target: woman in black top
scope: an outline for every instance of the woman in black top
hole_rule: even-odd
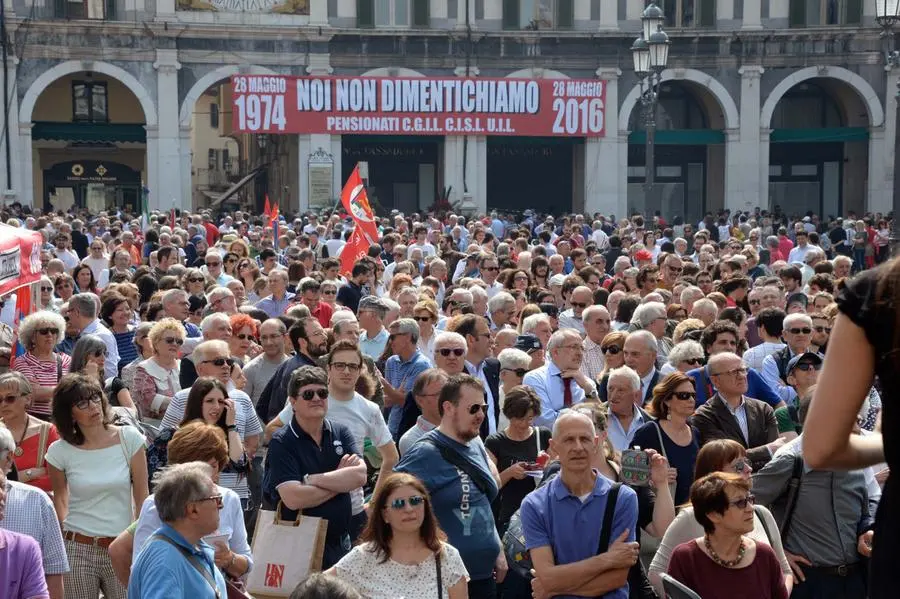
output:
[[[533,420],[540,412],[541,406],[540,399],[530,387],[520,386],[513,387],[506,396],[501,410],[510,422],[506,429],[488,437],[485,442],[489,457],[497,467],[500,474],[500,492],[494,504],[495,518],[500,536],[504,533],[512,516],[519,508],[524,497],[534,490],[543,470],[537,463],[539,453],[548,449],[551,430],[533,426]]]
[[[824,364],[804,428],[803,454],[808,464],[813,469],[859,469],[886,461],[891,471],[900,470],[899,413],[890,398],[897,397],[900,390],[900,259],[895,258],[877,269],[866,271],[852,278],[836,298],[840,310],[834,324]],[[870,530],[860,535],[857,549],[862,556],[871,556],[870,565],[869,598],[876,599],[895,597],[894,572],[896,557],[900,552],[900,517],[897,482],[890,476],[886,482],[876,515],[873,535]],[[851,434],[857,415],[870,390],[875,376],[880,380],[884,398],[881,433],[863,436]]]

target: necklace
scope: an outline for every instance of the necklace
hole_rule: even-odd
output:
[[[705,548],[714,562],[721,566],[728,568],[733,568],[741,562],[746,552],[746,545],[742,536],[737,556],[734,560],[725,560],[718,555],[712,547],[709,539],[709,535],[705,535],[704,540]]]
[[[21,457],[24,452],[21,446],[24,440],[28,430],[29,426],[30,418],[26,414],[26,417],[22,434],[19,439],[13,452],[16,457]]]

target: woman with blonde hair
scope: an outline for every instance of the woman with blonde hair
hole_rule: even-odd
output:
[[[206,287],[209,281],[202,271],[198,268],[187,268],[181,278],[181,288],[185,290],[190,295],[201,297],[204,296]]]
[[[260,271],[254,260],[247,258],[241,258],[236,269],[237,277],[244,285],[247,290],[253,290],[255,281],[259,278]]]
[[[370,517],[361,537],[361,543],[355,547],[326,573],[347,581],[369,599],[394,599],[401,596],[421,598],[464,599],[468,597],[468,573],[458,551],[449,544],[434,515],[429,494],[419,479],[407,473],[392,473],[381,485],[370,502]]]
[[[142,420],[157,421],[161,420],[172,398],[181,388],[179,381],[180,363],[179,355],[186,336],[184,326],[173,318],[164,318],[153,326],[148,335],[155,355],[140,363],[136,369],[133,386],[134,400]]]
[[[29,413],[44,420],[49,420],[51,409],[50,401],[54,388],[71,368],[71,359],[69,355],[55,352],[56,346],[64,340],[66,323],[63,317],[53,311],[41,310],[26,317],[19,323],[18,339],[25,349],[25,353],[15,359],[15,370],[25,376],[32,386],[31,403]]]
[[[52,492],[45,457],[49,445],[60,438],[54,425],[31,416],[27,412],[27,408],[31,402],[32,386],[20,372],[9,372],[0,375],[0,421],[11,433],[16,445],[10,456],[16,467],[19,482],[33,485],[47,492]]]
[[[436,336],[434,327],[439,319],[439,311],[436,302],[430,299],[419,300],[413,309],[413,317],[416,321],[419,327],[419,338],[417,344],[418,349],[430,360],[433,362],[434,356],[434,343]]]

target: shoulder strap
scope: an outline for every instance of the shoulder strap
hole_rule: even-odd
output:
[[[37,458],[35,464],[35,468],[41,468],[44,461],[44,458],[47,447],[49,432],[52,425],[46,422],[42,422],[40,426],[37,453]]]
[[[443,599],[442,579],[441,568],[441,553],[443,550],[442,546],[441,549],[437,552],[435,556],[436,574],[438,595],[438,599]]]
[[[607,499],[598,547],[598,554],[608,551],[611,535],[611,528],[619,492],[622,482],[613,483],[607,496]]]
[[[756,516],[761,522],[769,542],[770,547],[773,546],[773,536],[762,508],[762,506],[754,505],[754,512]]]
[[[486,497],[490,500],[493,494],[491,490],[493,486],[489,483],[484,475],[456,453],[443,446],[432,438],[426,437],[421,440],[437,448],[443,459],[469,476],[472,481]]]
[[[662,455],[667,459],[667,454],[661,433],[661,427],[658,421],[653,421],[655,430],[656,430],[660,446],[660,450]]]
[[[129,456],[124,437],[124,426],[120,426],[118,431],[120,446],[122,450],[126,465],[132,478],[133,478],[131,462],[131,457]]]
[[[798,455],[794,457],[792,473],[787,492],[787,498],[783,521],[780,527],[781,531],[781,538],[783,543],[786,541],[790,526],[792,517],[797,504],[802,478],[804,465],[802,455]]]
[[[214,591],[216,599],[221,599],[220,592],[213,576],[207,568],[203,567],[194,555],[190,553],[183,547],[167,536],[159,534],[153,534],[150,540],[154,541],[158,540],[166,542],[177,549],[194,568],[199,572]]]
[[[57,376],[57,382],[60,382],[63,375],[62,370],[63,365],[61,357],[57,352],[56,354]]]

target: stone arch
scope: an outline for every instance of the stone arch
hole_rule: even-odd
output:
[[[723,85],[710,74],[694,69],[665,69],[662,74],[661,81],[689,81],[704,89],[716,100],[722,111],[726,129],[739,129],[739,114],[737,106],[731,95]],[[619,131],[628,131],[630,116],[640,97],[640,87],[635,85],[625,98],[620,108],[619,115]]]
[[[275,75],[279,74],[268,68],[255,65],[227,65],[218,68],[202,76],[188,91],[180,107],[179,120],[181,126],[188,128],[191,124],[191,119],[194,107],[198,99],[208,88],[217,83],[236,74]]]
[[[505,76],[505,78],[536,79],[570,79],[570,76],[557,70],[537,68],[528,68],[513,72]]]
[[[363,77],[393,77],[416,78],[421,78],[426,76],[422,73],[412,69],[401,67],[382,67],[369,70],[361,75]]]
[[[798,84],[813,78],[841,80],[857,93],[867,109],[870,127],[877,127],[884,124],[884,111],[877,93],[867,81],[859,75],[842,67],[827,66],[829,67],[808,67],[792,73],[779,82],[768,96],[761,110],[760,125],[763,129],[768,129],[771,124],[771,120],[778,103],[789,90]]]
[[[156,106],[152,96],[142,84],[131,74],[120,67],[103,61],[72,60],[58,64],[38,76],[25,92],[19,110],[19,121],[23,124],[31,124],[34,108],[40,96],[48,86],[58,79],[75,73],[89,71],[103,74],[117,80],[127,87],[137,98],[143,110],[146,127],[156,127],[158,123]]]

